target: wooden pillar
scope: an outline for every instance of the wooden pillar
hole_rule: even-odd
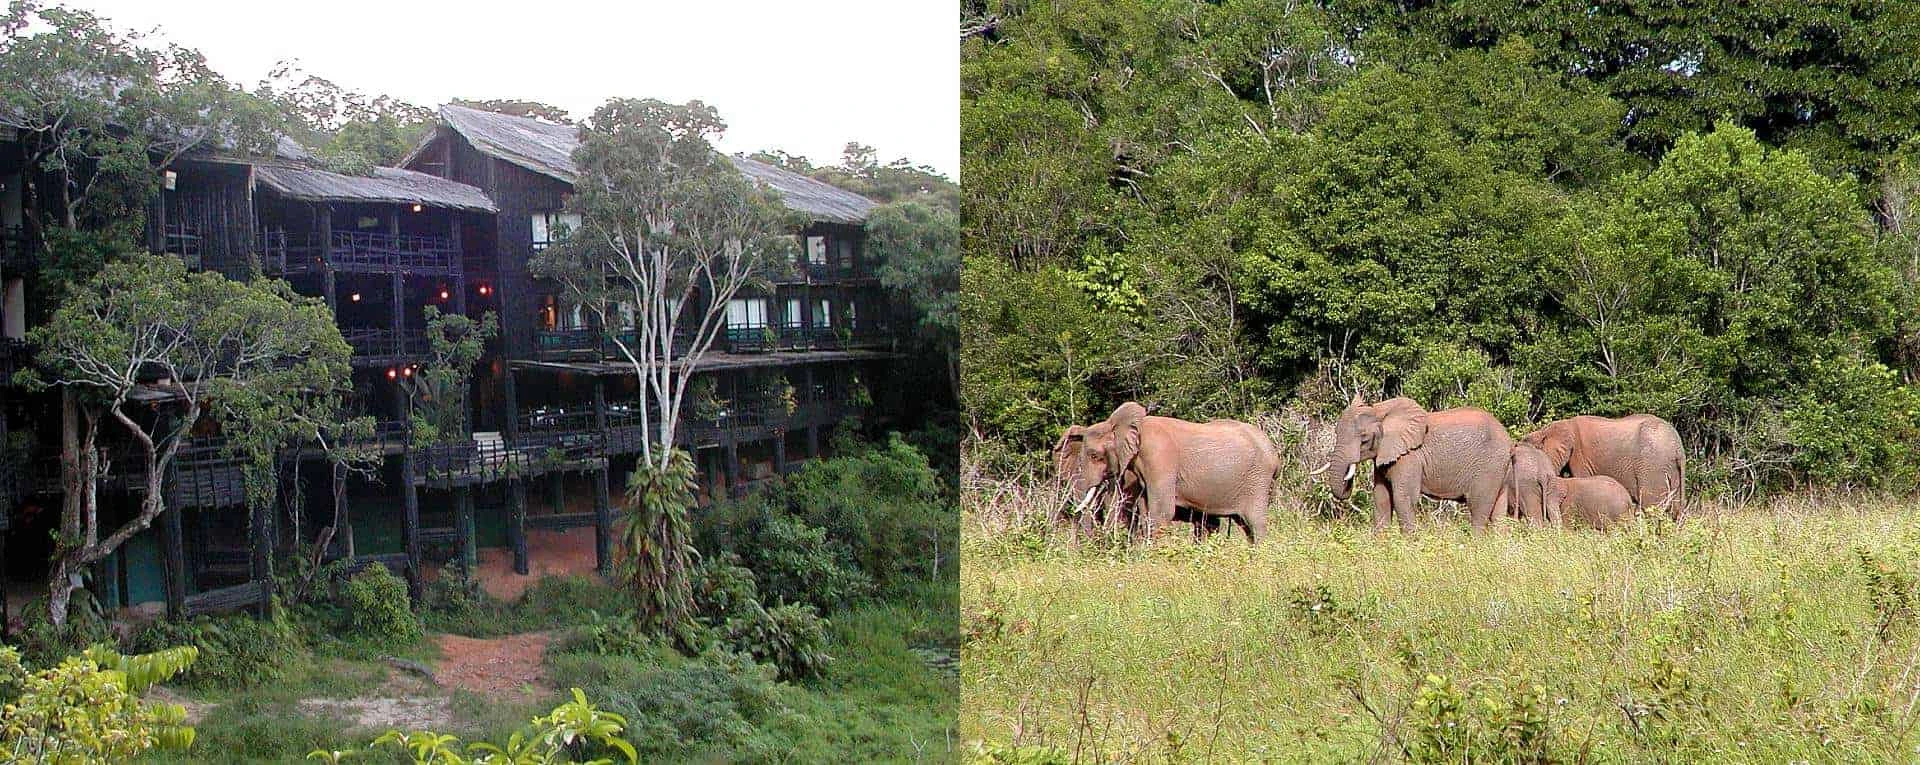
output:
[[[510,517],[508,527],[509,544],[512,550],[514,572],[525,576],[529,572],[529,565],[525,525],[527,499],[524,479],[517,477],[510,477],[509,484]],[[504,379],[505,409],[505,426],[503,436],[506,447],[511,450],[517,445],[519,432],[516,375],[509,361],[506,368]]]
[[[404,314],[404,282],[402,274],[397,271],[391,277],[392,297],[391,326],[394,333],[394,350],[396,354],[402,353],[402,338],[405,319]]]
[[[556,471],[549,474],[548,486],[549,494],[548,500],[551,512],[557,515],[565,513],[565,498],[564,473]]]
[[[806,455],[808,459],[816,459],[820,456],[819,438],[817,418],[809,416],[806,431],[807,450]],[[811,403],[817,403],[818,399],[815,377],[814,365],[803,365],[807,401]]]
[[[460,564],[469,574],[477,564],[477,546],[474,515],[474,504],[471,487],[462,486],[455,489],[455,511],[456,515],[455,528]]]
[[[339,524],[335,531],[334,540],[344,540],[344,556],[350,560],[356,556],[356,552],[349,504],[346,491],[347,470],[344,464],[334,463],[332,467],[332,495]]]
[[[168,507],[160,517],[159,531],[161,550],[163,585],[167,619],[178,622],[186,620],[185,601],[186,595],[185,560],[181,514],[185,511],[183,507]],[[172,412],[163,412],[155,430],[165,433],[172,425]],[[167,478],[163,485],[173,486],[177,480],[177,463],[170,463]]]
[[[602,575],[609,575],[612,570],[612,521],[609,476],[612,457],[611,450],[602,450],[603,463],[592,474],[594,486],[595,539],[596,567]],[[596,376],[594,380],[594,424],[598,437],[604,439],[608,437],[607,411],[604,379]]]
[[[786,432],[783,427],[775,430],[773,441],[775,474],[783,477],[786,473]]]
[[[403,448],[402,472],[404,508],[403,523],[403,542],[407,565],[407,580],[409,596],[416,607],[420,604],[423,593],[423,581],[421,567],[421,549],[419,529],[419,511],[418,488],[415,482],[416,468],[413,448],[410,443]]]
[[[325,299],[330,310],[338,316],[338,302],[336,276],[332,266],[331,255],[331,207],[321,202],[318,206],[317,220],[319,256],[322,260],[323,287]]]

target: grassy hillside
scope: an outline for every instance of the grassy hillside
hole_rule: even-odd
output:
[[[1515,528],[1472,539],[1457,516],[1436,514],[1416,537],[1373,538],[1360,520],[1278,516],[1272,541],[1251,549],[1240,536],[1196,545],[1181,532],[1144,547],[1072,541],[1045,525],[1046,491],[969,491],[963,565],[963,737],[1002,759],[1173,761],[1645,761],[1832,762],[1909,760],[1916,756],[1915,711],[1920,698],[1919,521],[1904,502],[1797,498],[1760,506],[1714,507],[1677,529],[1651,520],[1612,534]]]

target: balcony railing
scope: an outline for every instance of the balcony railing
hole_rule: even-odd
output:
[[[331,232],[330,245],[322,250],[319,234],[289,234],[283,231],[267,231],[263,237],[263,266],[269,274],[286,275],[323,272],[394,273],[421,275],[449,275],[461,273],[463,263],[460,249],[450,239],[443,237],[344,231]]]
[[[812,325],[794,322],[783,322],[771,326],[761,325],[734,325],[727,328],[727,351],[734,353],[761,353],[776,350],[794,351],[884,347],[892,343],[891,335],[883,325],[867,322],[853,327]]]
[[[853,263],[843,260],[830,260],[824,263],[816,263],[802,258],[796,262],[792,268],[787,268],[782,264],[772,267],[769,272],[770,280],[777,284],[800,284],[804,283],[819,284],[849,282],[875,278],[870,272],[855,267]]]
[[[625,359],[615,339],[632,349],[637,341],[635,333],[631,330],[615,333],[609,333],[597,328],[585,327],[560,327],[551,329],[539,329],[534,332],[535,356],[541,360],[596,359]],[[693,340],[691,334],[682,332],[675,337],[672,351],[676,358],[691,350]]]
[[[429,351],[429,344],[424,333],[418,331],[382,329],[344,329],[341,334],[353,351],[353,363],[376,366],[425,356]]]

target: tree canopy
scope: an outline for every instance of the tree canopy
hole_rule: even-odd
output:
[[[963,9],[963,294],[959,307],[966,409],[985,456],[1042,450],[1067,423],[1084,422],[1131,398],[1178,417],[1248,416],[1289,405],[1335,410],[1352,390],[1419,396],[1427,406],[1482,405],[1514,426],[1577,413],[1651,412],[1675,421],[1708,477],[1737,475],[1764,486],[1806,482],[1911,488],[1920,459],[1910,448],[1919,311],[1910,286],[1920,260],[1909,225],[1918,175],[1906,139],[1920,127],[1906,2],[1721,5],[1630,3],[1593,8],[1503,0],[1403,3],[1221,2],[1005,3],[988,0]]]

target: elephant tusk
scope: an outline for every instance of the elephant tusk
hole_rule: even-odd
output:
[[[1350,481],[1354,478],[1356,471],[1356,465],[1350,464],[1347,469],[1343,481]]]
[[[1082,501],[1076,506],[1075,513],[1076,516],[1082,514],[1095,497],[1096,493],[1100,487],[1097,485],[1088,490]]]
[[[1317,469],[1310,471],[1309,475],[1310,477],[1319,475],[1330,469],[1331,465],[1331,460]]]

